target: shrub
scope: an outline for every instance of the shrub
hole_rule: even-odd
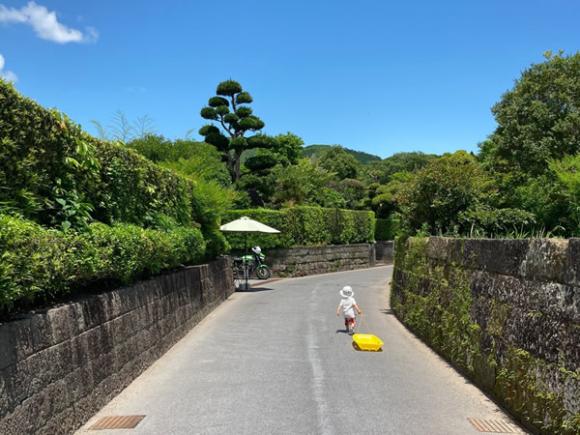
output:
[[[245,216],[249,217],[280,230],[281,234],[258,234],[250,233],[246,235],[238,233],[227,233],[226,236],[233,249],[243,249],[257,244],[263,248],[286,248],[294,246],[309,246],[371,242],[374,238],[375,219],[372,211],[357,211],[304,206],[298,206],[280,210],[256,209],[234,210],[224,214],[223,223]]]
[[[199,206],[198,189],[192,181],[169,170],[159,167],[136,152],[126,147],[92,138],[65,116],[54,110],[45,109],[30,99],[22,97],[11,85],[0,80],[0,186],[0,210],[18,211],[26,217],[42,224],[55,227],[74,228],[84,227],[93,219],[109,224],[120,222],[130,223],[142,226],[151,226],[157,213],[162,213],[172,218],[182,226],[212,220],[211,225],[203,225],[204,230],[216,228],[219,217],[207,216],[212,210]]]
[[[91,138],[94,144],[96,158],[99,162],[100,169],[94,181],[88,184],[86,200],[95,206],[95,218],[105,223],[124,222],[147,226],[152,223],[153,215],[157,213],[162,213],[174,218],[177,222],[184,225],[201,221],[203,211],[198,209],[194,212],[192,205],[195,189],[192,182],[152,163],[134,151],[110,143],[97,141]]]
[[[379,241],[394,240],[394,222],[392,217],[386,219],[380,218],[376,219],[375,240]]]
[[[472,155],[464,151],[458,151],[452,154],[447,154],[430,162],[424,167],[413,175],[402,187],[396,198],[405,225],[410,232],[415,232],[424,226],[431,233],[441,233],[446,234],[457,230],[465,232],[457,218],[459,214],[489,201],[495,194],[493,179],[479,164]]]
[[[111,226],[100,223],[91,224],[86,232],[81,233],[44,228],[34,222],[0,214],[0,311],[6,311],[16,304],[51,301],[88,284],[103,280],[125,283],[185,264],[194,264],[203,260],[205,252],[205,243],[200,229],[191,227],[176,227],[170,230],[145,229],[128,223]]]
[[[531,213],[524,210],[507,208],[505,209],[496,209],[488,207],[480,207],[468,210],[459,214],[458,219],[464,226],[469,228],[469,233],[472,237],[476,236],[480,237],[489,236],[503,236],[515,232],[534,229],[533,228],[536,223],[535,216]]]
[[[292,237],[295,245],[320,245],[327,244],[330,237],[330,233],[325,223],[325,209],[317,207],[296,207],[285,210],[287,218],[288,229],[291,230]]]

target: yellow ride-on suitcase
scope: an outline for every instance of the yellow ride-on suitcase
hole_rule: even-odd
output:
[[[366,351],[380,351],[384,343],[380,338],[374,335],[370,334],[362,334],[358,333],[353,335],[353,343],[355,347],[359,350]]]

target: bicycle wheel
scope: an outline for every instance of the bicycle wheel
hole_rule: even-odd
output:
[[[264,280],[270,278],[271,276],[271,271],[267,265],[260,265],[256,270],[256,276],[260,279]]]

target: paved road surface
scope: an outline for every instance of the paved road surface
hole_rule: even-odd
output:
[[[494,404],[399,324],[388,308],[387,289],[393,267],[387,267],[283,280],[266,284],[263,288],[235,294],[201,323],[84,426],[78,434],[280,434],[379,434],[462,435],[479,433],[468,423],[467,417],[510,421]],[[353,286],[356,298],[365,313],[362,330],[379,335],[386,344],[382,353],[357,352],[352,348],[350,337],[343,332],[343,323],[335,314],[339,290],[345,283]],[[147,416],[134,430],[88,432],[87,428],[102,416],[143,414]]]

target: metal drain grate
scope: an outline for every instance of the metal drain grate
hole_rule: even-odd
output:
[[[525,434],[518,427],[510,423],[499,420],[486,420],[474,418],[468,418],[468,420],[479,432],[492,433],[515,434]]]
[[[104,417],[100,419],[93,425],[88,429],[93,430],[118,429],[132,429],[136,427],[141,421],[145,416],[143,415],[134,415],[132,416],[112,416]]]

